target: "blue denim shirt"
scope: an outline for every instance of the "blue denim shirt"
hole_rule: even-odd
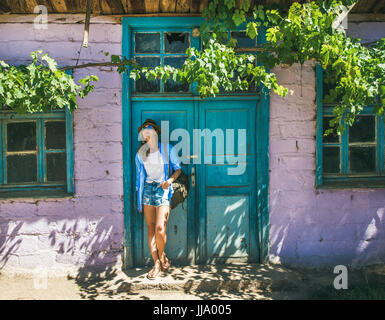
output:
[[[141,155],[137,152],[135,157],[136,169],[136,181],[137,203],[137,207],[139,211],[142,211],[142,204],[144,185],[147,175],[143,162]],[[181,169],[181,166],[178,157],[177,157],[175,148],[170,144],[166,144],[167,148],[169,152],[169,161],[171,165],[170,171],[171,175],[175,170]],[[165,153],[164,146],[165,144],[159,141],[158,146],[162,156],[164,165],[164,182],[169,178],[168,168],[167,157]],[[172,194],[173,192],[172,185],[169,186],[168,200],[171,201]]]

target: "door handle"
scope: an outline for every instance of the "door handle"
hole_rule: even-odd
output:
[[[191,181],[192,187],[195,187],[195,169],[193,166],[191,169]]]
[[[198,155],[189,155],[191,156],[187,156],[187,158],[193,159],[194,158],[198,158]]]

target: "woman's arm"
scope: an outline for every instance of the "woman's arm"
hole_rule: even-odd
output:
[[[174,172],[173,173],[166,181],[160,184],[164,189],[168,189],[171,183],[175,181],[177,179],[181,172],[181,166],[178,158],[176,154],[175,148],[171,145],[170,146],[170,160],[169,158],[170,164]]]
[[[177,179],[181,172],[181,169],[179,169],[175,171],[174,172],[169,178],[167,181],[169,181],[170,184],[174,182]]]

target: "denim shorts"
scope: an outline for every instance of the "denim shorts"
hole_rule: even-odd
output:
[[[163,189],[160,185],[159,187],[160,182],[153,182],[151,183],[145,182],[144,186],[143,195],[143,204],[146,205],[151,205],[157,207],[161,205],[170,205],[168,198],[169,190],[170,189]]]

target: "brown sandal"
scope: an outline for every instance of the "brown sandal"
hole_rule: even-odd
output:
[[[161,268],[162,270],[162,265],[159,259],[155,262],[155,263],[154,267],[148,272],[147,277],[148,279],[153,280],[159,275]],[[157,269],[158,261],[160,266],[159,265]]]

